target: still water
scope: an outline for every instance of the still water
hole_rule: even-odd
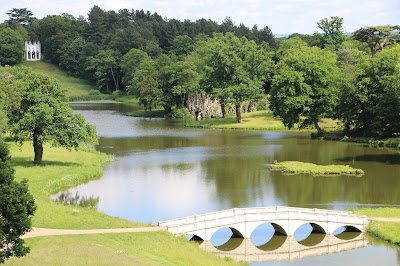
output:
[[[86,103],[70,105],[76,112],[83,115],[87,121],[96,126],[100,138],[97,150],[117,156],[115,161],[106,166],[102,178],[68,190],[71,195],[94,199],[97,209],[107,214],[145,223],[149,223],[231,208],[280,205],[284,206],[322,208],[341,210],[355,209],[365,206],[384,206],[400,204],[400,155],[398,151],[387,149],[371,148],[365,145],[326,141],[311,140],[308,133],[266,132],[258,131],[193,129],[182,127],[182,121],[170,119],[126,117],[124,113],[140,107],[126,104],[110,103]],[[398,265],[400,249],[368,236],[366,248],[294,261],[293,264],[312,265],[326,264],[326,260],[339,264],[344,260],[353,264],[373,265],[371,264]],[[268,165],[274,161],[294,160],[319,164],[342,164],[363,169],[366,173],[363,177],[347,176],[336,176],[316,177],[308,175],[285,175],[279,172],[270,171]]]

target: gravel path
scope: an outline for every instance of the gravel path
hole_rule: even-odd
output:
[[[147,232],[162,231],[166,231],[168,227],[158,226],[152,227],[146,227],[128,228],[106,229],[92,229],[86,230],[64,229],[57,229],[37,228],[33,227],[31,231],[21,237],[22,238],[29,238],[43,236],[62,235],[66,235],[89,234],[96,234],[113,233],[117,233],[140,232]]]

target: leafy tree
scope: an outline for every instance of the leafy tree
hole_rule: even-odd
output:
[[[94,127],[86,123],[82,115],[74,115],[71,108],[69,108],[68,104],[61,101],[66,98],[65,91],[61,90],[59,82],[55,79],[47,75],[31,72],[26,77],[26,89],[22,94],[20,108],[13,110],[9,117],[11,128],[11,134],[17,142],[21,144],[27,140],[33,140],[34,156],[34,164],[40,164],[42,160],[43,150],[43,144],[49,142],[56,146],[60,146],[68,148],[77,148],[81,142],[95,143],[97,140],[96,132]]]
[[[14,110],[19,108],[23,89],[25,86],[24,78],[26,74],[28,74],[30,69],[23,67],[18,68],[8,66],[0,67],[0,132],[7,130],[8,120],[7,116]]]
[[[85,77],[86,69],[85,65],[88,57],[96,54],[97,50],[97,46],[92,43],[86,42],[81,36],[75,39],[65,43],[63,45],[58,51],[59,56],[60,66],[65,69],[71,74],[78,77]]]
[[[6,13],[9,17],[10,18],[8,22],[13,23],[13,22],[17,22],[18,24],[25,25],[31,24],[34,19],[33,14],[31,11],[26,8],[13,8]]]
[[[24,242],[20,237],[31,230],[31,217],[34,213],[36,209],[33,196],[29,193],[28,188],[27,181],[17,182],[14,179],[14,170],[11,165],[8,147],[0,136],[0,248],[0,263],[4,263],[5,260],[13,256],[21,257],[30,252],[28,247],[23,246]]]
[[[23,56],[24,52],[24,42],[20,34],[16,32],[9,28],[0,28],[0,64],[4,66],[5,65],[13,65],[18,63],[22,61]]]
[[[184,108],[186,99],[187,101],[187,96],[196,92],[199,87],[200,75],[197,71],[196,67],[195,62],[191,61],[190,58],[185,58],[185,61],[178,61],[173,63],[168,70],[168,74],[170,78],[169,82],[173,88],[171,90],[174,95],[180,98],[181,102],[176,104]]]
[[[241,116],[241,104],[245,101],[255,101],[262,95],[262,88],[271,64],[271,60],[266,55],[263,50],[260,50],[254,41],[249,41],[243,37],[239,39],[231,33],[226,33],[225,36],[222,34],[215,34],[214,38],[207,41],[206,47],[208,56],[205,61],[206,67],[203,83],[209,92],[221,102],[222,111],[226,103],[234,103],[236,107],[236,119],[238,123],[242,123]]]
[[[158,105],[163,104],[163,100],[164,96],[162,90],[160,86],[160,72],[155,69],[155,63],[150,57],[146,56],[141,61],[140,65],[135,74],[133,83],[135,84],[129,87],[130,89],[130,93],[137,95],[139,98],[140,103],[144,105],[145,110],[146,112],[148,107],[150,111],[155,107]]]
[[[39,40],[41,41],[43,58],[48,61],[54,64],[59,64],[59,56],[58,51],[63,45],[66,41],[66,37],[68,32],[72,31],[72,22],[69,18],[60,16],[52,15],[44,18],[40,20],[35,20],[33,24],[34,29],[37,34]]]
[[[357,75],[351,83],[348,90],[343,92],[344,96],[340,98],[337,114],[337,117],[343,121],[348,128],[352,127],[363,132],[365,136],[384,137],[389,137],[394,133],[399,132],[400,124],[400,117],[399,113],[400,107],[400,71],[398,67],[400,63],[400,45],[396,45],[391,48],[378,53],[375,58],[362,59],[357,65]]]
[[[298,50],[295,50],[285,56],[278,65],[278,70],[272,81],[270,104],[270,108],[273,112],[275,116],[281,117],[283,123],[291,129],[296,123],[303,127],[309,125],[314,125],[320,135],[322,131],[318,124],[318,120],[325,115],[330,115],[337,101],[337,90],[335,82],[338,71],[336,64],[336,55],[332,52],[315,47],[304,47]],[[304,121],[299,120],[301,116],[305,117]]]
[[[337,50],[342,42],[345,40],[345,36],[343,33],[342,28],[343,22],[343,18],[336,17],[332,15],[330,21],[326,18],[325,18],[321,20],[317,23],[319,28],[323,31],[323,43],[324,47],[332,47],[332,48]]]
[[[87,58],[87,65],[86,70],[92,72],[94,80],[96,80],[99,87],[101,91],[105,92],[110,91],[114,91],[119,90],[120,79],[119,58],[115,52],[111,50],[100,50],[98,54],[94,57],[91,56]]]
[[[190,36],[184,35],[186,36],[177,36],[174,40],[171,49],[170,53],[171,53],[179,57],[180,56],[185,56],[187,55],[194,50],[194,47],[192,46],[193,42],[192,38],[188,37]]]
[[[131,87],[134,83],[134,79],[136,71],[138,70],[142,61],[151,59],[150,58],[145,51],[135,49],[131,49],[130,51],[123,56],[121,63],[122,82],[127,88],[130,93],[131,90],[130,85]],[[133,90],[132,93],[133,95]]]
[[[370,49],[372,57],[376,56],[377,51],[382,50],[386,46],[390,45],[394,43],[396,39],[394,37],[399,35],[398,32],[400,28],[399,26],[377,26],[375,27],[365,27],[361,28],[353,33],[353,38],[358,41],[366,43]]]

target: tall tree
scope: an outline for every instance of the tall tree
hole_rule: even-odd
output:
[[[24,42],[20,34],[16,32],[9,28],[0,28],[0,65],[13,65],[18,63],[22,61],[23,56],[24,52]]]
[[[374,27],[365,27],[361,28],[353,33],[353,38],[358,41],[366,43],[370,49],[372,57],[376,56],[377,51],[382,50],[386,46],[390,45],[398,41],[398,38],[393,38],[397,35],[398,37],[399,35],[400,26],[378,26]]]
[[[237,123],[241,123],[241,104],[245,101],[255,101],[262,95],[262,87],[272,64],[270,60],[262,49],[258,49],[258,47],[254,41],[248,41],[245,37],[239,38],[235,37],[232,33],[226,33],[225,36],[222,34],[215,34],[214,38],[208,40],[206,46],[208,56],[206,59],[206,74],[205,72],[203,83],[211,94],[218,98],[224,111],[224,105],[228,103],[234,103],[236,107],[236,117]]]
[[[34,19],[33,14],[31,11],[26,8],[14,8],[10,10],[8,10],[7,14],[9,17],[10,18],[8,22],[12,23],[17,22],[19,23],[17,24],[26,25],[31,24]]]
[[[320,135],[322,131],[317,121],[324,116],[332,114],[332,110],[336,104],[337,100],[337,94],[336,79],[338,71],[336,64],[336,54],[327,50],[323,50],[317,47],[303,47],[288,54],[282,59],[278,65],[277,73],[274,77],[272,83],[270,103],[270,108],[273,112],[275,116],[281,117],[283,124],[291,129],[295,124],[299,124],[301,128],[308,125],[314,125]],[[306,118],[302,122],[300,118],[302,116]]]
[[[121,63],[122,83],[126,86],[128,91],[132,94],[134,94],[132,89],[131,86],[133,86],[136,73],[136,72],[140,67],[141,62],[145,60],[149,60],[150,58],[147,54],[147,53],[141,50],[137,49],[131,49],[130,51],[123,56]]]
[[[86,70],[92,72],[94,80],[96,80],[99,87],[101,91],[106,92],[115,91],[120,89],[120,76],[119,61],[120,57],[115,51],[111,50],[100,50],[98,54],[94,57],[90,56],[87,60],[87,66]]]
[[[55,146],[60,146],[68,148],[78,148],[79,144],[84,142],[93,143],[97,143],[97,136],[94,127],[86,123],[82,115],[74,115],[71,108],[69,108],[68,104],[61,101],[66,99],[65,91],[60,88],[59,81],[47,75],[32,72],[25,76],[26,82],[26,89],[22,94],[20,108],[13,110],[9,116],[9,120],[11,127],[11,134],[15,140],[21,144],[27,140],[33,140],[34,156],[34,164],[39,164],[42,162],[43,150],[43,144],[49,142]]]
[[[85,77],[86,71],[85,65],[88,57],[93,56],[97,53],[97,47],[94,43],[86,42],[81,36],[75,39],[68,42],[64,43],[58,51],[60,64],[60,67],[66,70],[74,76],[79,77]]]
[[[336,16],[331,16],[329,21],[326,17],[317,23],[318,27],[323,31],[323,43],[324,47],[331,47],[336,50],[338,49],[340,45],[345,39],[345,35],[344,35],[342,27],[343,23],[343,18],[335,17]]]
[[[3,139],[0,136],[0,263],[4,263],[5,260],[13,256],[19,257],[23,256],[29,252],[29,247],[24,246],[24,240],[20,238],[23,235],[31,230],[31,217],[34,213],[36,209],[33,196],[29,193],[28,188],[27,181],[17,182],[14,179],[14,170],[11,165],[9,151]]]
[[[394,133],[398,133],[400,126],[400,71],[398,66],[400,63],[400,45],[395,45],[378,53],[375,58],[362,59],[357,65],[357,71],[355,76],[349,83],[346,91],[341,92],[342,96],[338,106],[337,117],[343,121],[348,128],[352,127],[353,129],[360,130],[365,136],[382,137],[390,137]]]

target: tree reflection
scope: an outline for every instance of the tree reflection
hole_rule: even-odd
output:
[[[65,205],[70,205],[83,207],[96,208],[99,202],[99,196],[96,197],[92,195],[93,196],[88,197],[80,196],[78,192],[74,193],[76,194],[74,195],[70,192],[62,192],[55,200],[56,203],[59,203]]]

